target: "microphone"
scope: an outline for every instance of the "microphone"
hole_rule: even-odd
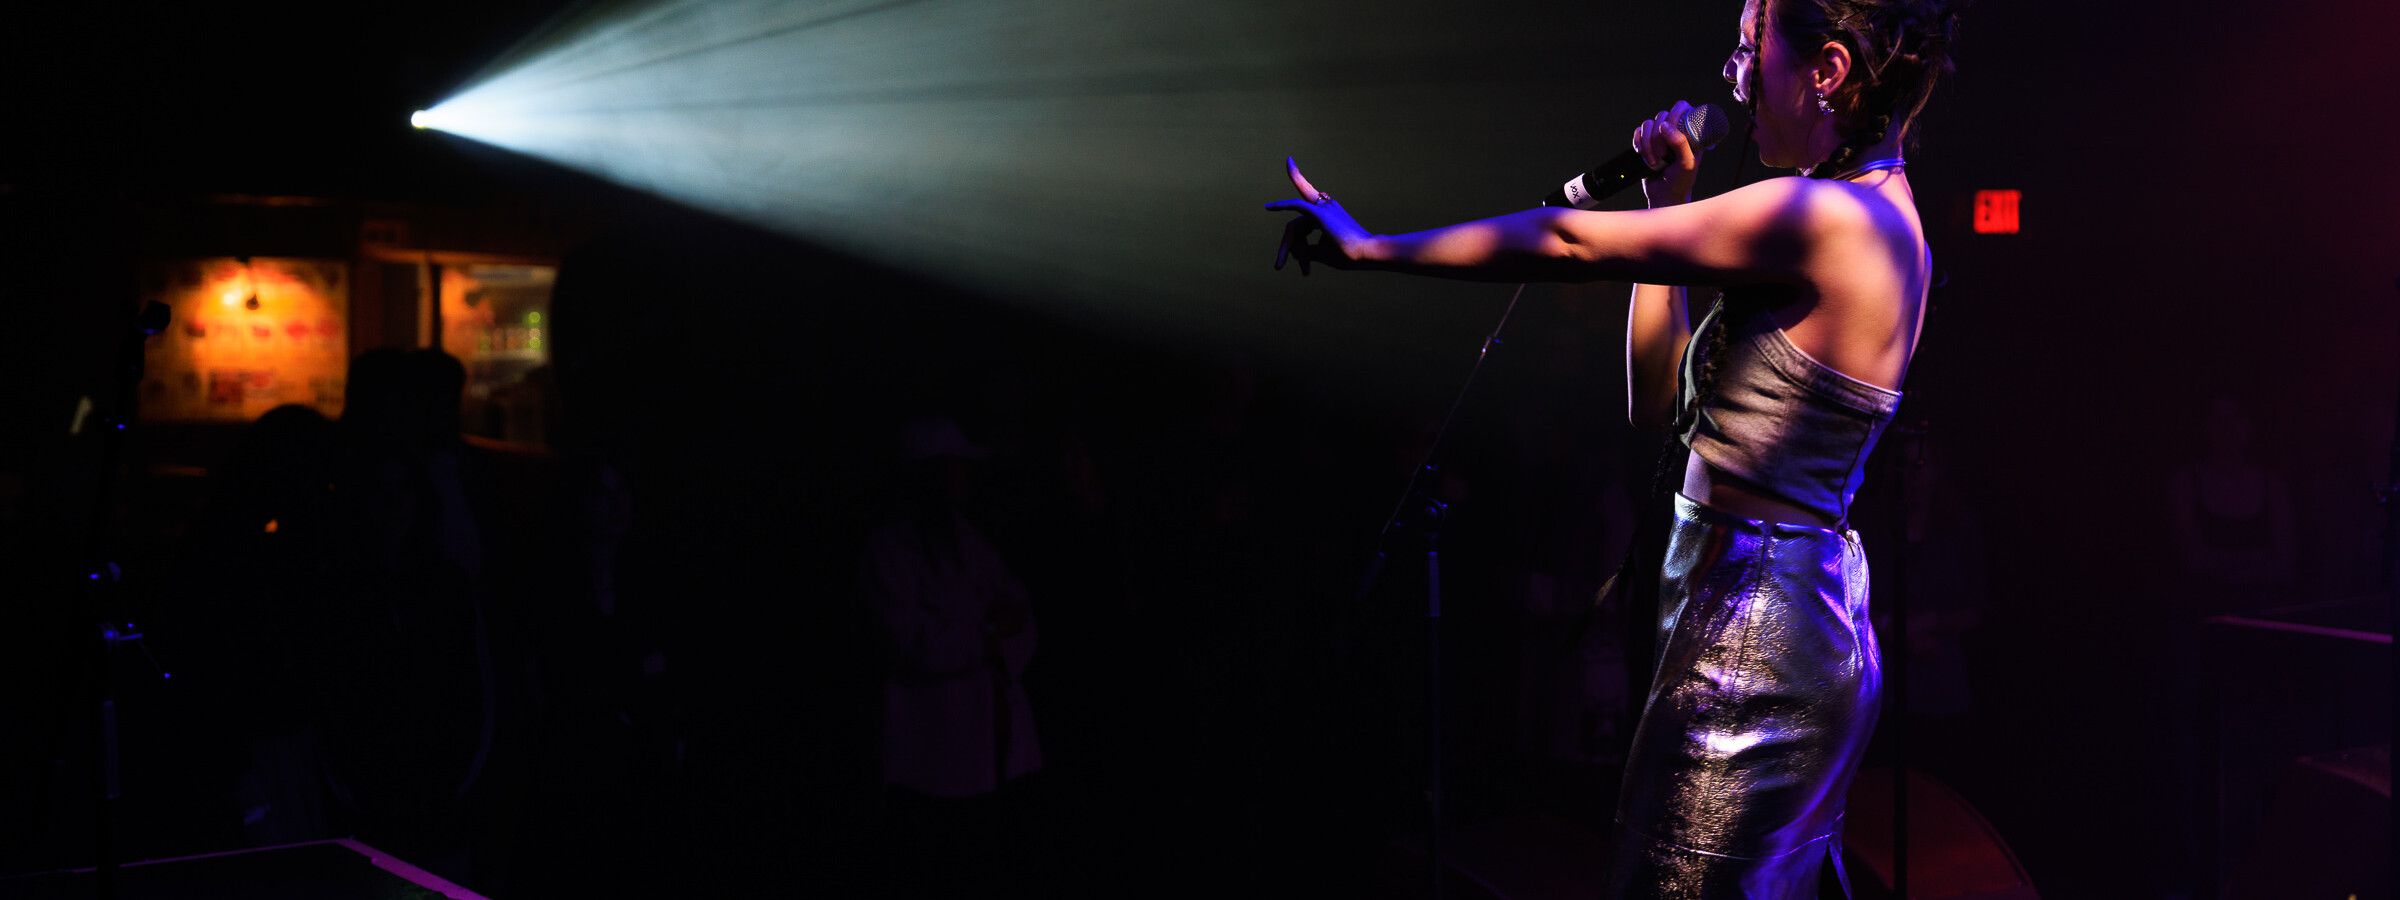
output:
[[[1637,150],[1630,149],[1568,181],[1543,199],[1544,207],[1570,207],[1586,210],[1595,209],[1601,200],[1638,181],[1658,175],[1661,171],[1648,166]],[[1700,150],[1713,149],[1729,132],[1728,116],[1712,103],[1692,109],[1683,120],[1682,129],[1688,140]]]

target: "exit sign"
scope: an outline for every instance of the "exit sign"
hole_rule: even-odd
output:
[[[1980,234],[2014,234],[2019,232],[2019,214],[2020,192],[2016,190],[1982,190],[1976,192],[1973,207],[1973,230]]]

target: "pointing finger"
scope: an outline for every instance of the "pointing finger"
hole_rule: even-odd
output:
[[[1287,173],[1295,188],[1299,191],[1301,198],[1313,204],[1321,201],[1322,194],[1302,174],[1294,158],[1287,156]]]

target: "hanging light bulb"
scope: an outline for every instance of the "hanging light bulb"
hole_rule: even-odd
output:
[[[238,257],[243,267],[243,279],[247,295],[242,304],[244,309],[254,311],[260,308],[256,277],[251,258],[246,255]]]

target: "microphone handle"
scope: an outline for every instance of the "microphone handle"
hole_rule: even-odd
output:
[[[1651,169],[1637,152],[1630,149],[1553,190],[1542,202],[1544,207],[1571,207],[1585,210],[1596,209],[1602,200],[1638,182],[1659,174],[1659,170]]]

